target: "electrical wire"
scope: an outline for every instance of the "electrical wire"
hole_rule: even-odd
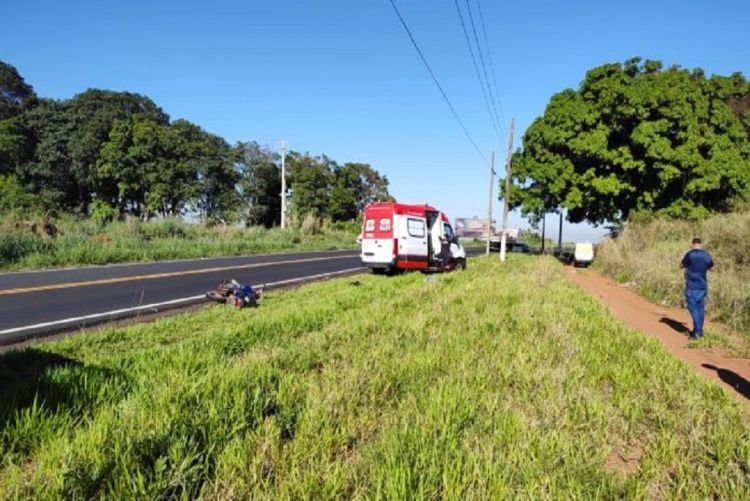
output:
[[[501,118],[504,120],[503,108],[502,108],[499,97],[500,95],[494,68],[493,60],[490,49],[488,41],[487,33],[484,21],[482,8],[480,0],[476,0],[478,8],[481,27],[482,27],[483,35],[488,56],[495,92],[498,102],[498,106]]]
[[[490,98],[496,118],[500,122],[497,104],[496,103],[492,89],[489,85],[490,80],[488,74],[477,32],[470,4],[470,0],[466,0],[467,9],[472,30],[478,51],[480,61],[488,87]],[[502,122],[501,127],[502,129]]]
[[[468,33],[461,9],[457,0],[454,1],[467,45],[470,54],[477,78],[478,78],[485,103],[488,112],[494,129],[501,144],[504,143],[498,126],[498,121],[496,115],[493,113],[487,93],[485,89],[485,83],[482,78]],[[487,82],[487,86],[489,86],[489,82]]]
[[[489,162],[478,146],[461,119],[455,109],[428,62],[416,41],[412,33],[396,5],[394,0],[389,0],[395,12],[420,58],[427,69],[432,79],[456,120],[459,124],[467,138],[470,142],[478,154],[488,166]]]

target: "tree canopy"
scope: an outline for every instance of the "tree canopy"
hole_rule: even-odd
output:
[[[36,102],[36,96],[31,86],[27,84],[18,72],[16,68],[0,60],[0,121],[20,114],[23,110],[28,108]]]
[[[568,89],[552,96],[543,116],[536,119],[523,135],[523,148],[514,154],[512,203],[533,219],[547,212],[565,209],[571,222],[589,221],[594,224],[625,221],[634,212],[661,214],[674,217],[700,217],[710,212],[730,210],[734,202],[750,196],[750,83],[740,74],[706,77],[700,68],[691,71],[675,66],[663,70],[662,62],[635,58],[620,64],[607,64],[590,70],[577,90]]]
[[[208,220],[228,222],[242,219],[248,224],[271,226],[279,222],[281,185],[279,155],[253,141],[230,145],[223,139],[184,119],[173,120],[148,97],[133,93],[91,89],[66,100],[38,99],[14,67],[0,61],[0,195],[4,197],[0,211],[29,210],[36,205],[46,210],[67,212],[107,219],[131,215],[144,218],[190,214]],[[335,220],[355,219],[368,202],[388,197],[388,180],[367,164],[348,163],[341,166],[324,155],[319,157],[292,152],[288,158],[289,211],[304,215],[311,212]]]

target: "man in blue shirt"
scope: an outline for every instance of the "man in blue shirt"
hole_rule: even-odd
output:
[[[708,252],[702,249],[702,239],[695,237],[692,241],[692,249],[686,253],[681,262],[681,266],[684,270],[686,284],[685,289],[685,294],[686,304],[692,318],[693,324],[693,330],[689,339],[699,339],[703,334],[704,313],[705,299],[707,292],[707,271],[711,269],[714,265],[712,257]]]

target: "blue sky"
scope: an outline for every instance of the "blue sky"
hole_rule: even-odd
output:
[[[390,178],[392,194],[406,202],[429,202],[445,209],[451,217],[486,215],[487,169],[458,126],[411,45],[388,0],[252,1],[98,1],[9,1],[0,18],[0,58],[14,65],[41,96],[64,99],[91,87],[133,91],[148,95],[174,118],[186,118],[232,142],[251,139],[272,146],[283,136],[295,150],[327,155],[339,161],[366,161]],[[516,147],[529,123],[542,113],[552,93],[578,85],[588,68],[640,56],[718,74],[750,73],[750,2],[740,0],[710,1],[533,1],[517,2],[481,0],[507,133],[509,118],[516,118]],[[399,8],[453,104],[482,151],[496,150],[501,173],[507,147],[497,139],[489,119],[453,0],[397,0]],[[595,238],[602,231],[566,223],[565,239]],[[495,203],[495,217],[500,217],[500,203]],[[524,225],[515,214],[510,222]],[[547,227],[557,227],[551,215]]]

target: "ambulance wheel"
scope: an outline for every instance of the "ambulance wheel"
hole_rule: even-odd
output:
[[[458,259],[457,264],[457,268],[460,270],[465,270],[467,266],[466,260],[464,259]]]
[[[372,273],[375,275],[382,275],[386,273],[386,269],[384,268],[372,268]]]

